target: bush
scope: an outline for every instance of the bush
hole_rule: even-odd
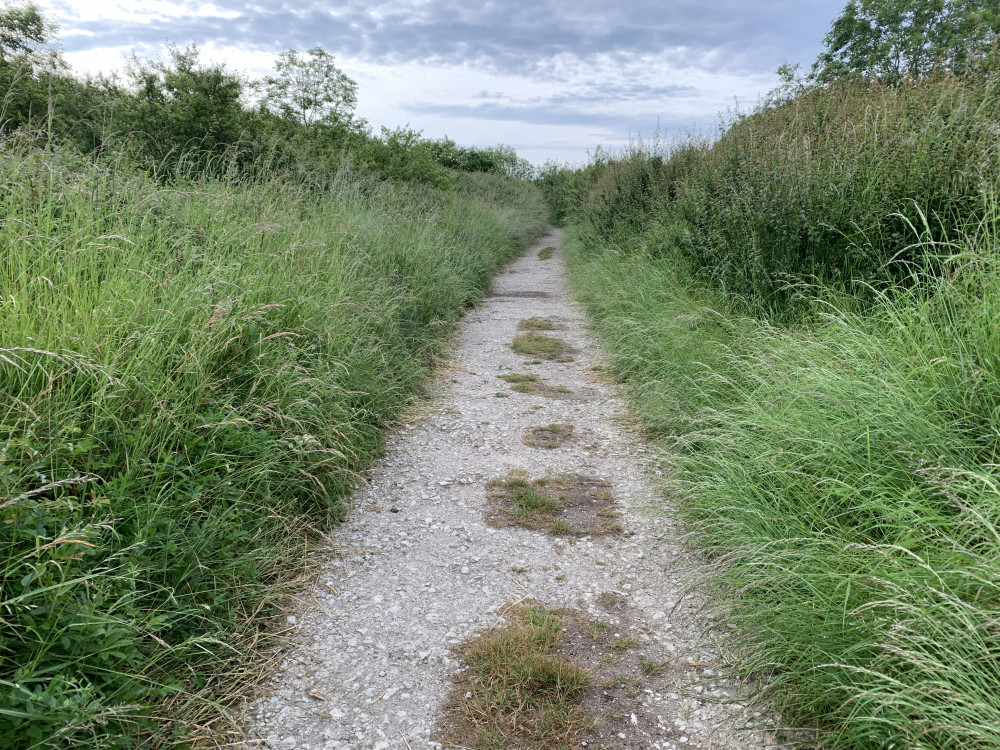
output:
[[[669,228],[675,248],[706,278],[726,292],[746,298],[759,310],[781,311],[795,295],[788,283],[800,278],[850,286],[852,294],[865,295],[864,286],[907,282],[906,263],[924,260],[909,251],[913,241],[911,226],[926,227],[932,240],[943,241],[967,220],[982,216],[978,190],[995,177],[1000,166],[997,133],[1000,121],[995,79],[962,79],[945,75],[892,87],[873,82],[840,82],[828,87],[809,89],[794,99],[760,109],[734,121],[714,145],[694,141],[667,149],[640,143],[591,174],[589,194],[578,201],[580,218],[590,224],[600,241],[626,245],[652,223]]]

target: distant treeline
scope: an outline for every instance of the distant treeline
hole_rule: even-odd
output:
[[[357,85],[335,65],[334,57],[319,47],[302,53],[290,49],[277,56],[275,74],[256,82],[219,64],[203,62],[197,46],[168,47],[165,60],[130,59],[123,76],[75,76],[52,45],[55,29],[34,5],[15,4],[0,8],[0,134],[28,130],[54,144],[71,144],[84,153],[125,150],[159,174],[168,174],[182,160],[200,159],[199,169],[211,169],[221,156],[235,150],[241,166],[260,165],[264,155],[271,168],[323,167],[331,170],[347,159],[360,171],[372,172],[385,179],[447,186],[456,171],[494,173],[524,178],[532,176],[533,168],[509,146],[463,147],[446,137],[433,141],[406,127],[373,131],[367,122],[354,115]]]

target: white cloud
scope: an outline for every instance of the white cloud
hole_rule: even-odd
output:
[[[774,61],[797,60],[773,45],[785,44],[795,55],[810,44],[817,49],[824,30],[843,0],[817,0],[798,15],[816,17],[811,27],[799,18],[783,21],[782,8],[803,7],[793,0],[677,0],[669,5],[649,0],[623,0],[614,6],[582,0],[509,0],[511,4],[470,4],[453,0],[341,0],[334,4],[310,0],[258,0],[257,5],[228,0],[203,3],[190,0],[38,0],[43,10],[59,23],[68,63],[80,73],[120,70],[133,49],[140,57],[161,56],[165,40],[182,45],[196,40],[204,58],[257,77],[267,74],[279,50],[321,44],[337,56],[338,64],[359,83],[358,113],[376,127],[409,125],[430,137],[448,135],[463,144],[509,143],[534,162],[552,158],[579,161],[598,143],[614,147],[639,131],[648,133],[659,119],[673,129],[713,130],[718,115],[737,99],[749,105],[775,84]],[[808,42],[773,27],[786,21],[800,35],[804,27],[816,38]]]

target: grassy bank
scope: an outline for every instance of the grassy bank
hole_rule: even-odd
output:
[[[715,146],[691,147],[712,164],[743,148],[749,163],[739,168],[760,181],[707,198],[702,229],[676,219],[690,180],[701,181],[689,147],[676,152],[677,165],[657,154],[634,152],[590,177],[593,189],[577,207],[569,244],[572,277],[650,434],[670,446],[671,496],[705,551],[723,620],[736,626],[739,665],[788,725],[810,729],[813,744],[833,748],[996,748],[1000,743],[1000,491],[996,469],[1000,436],[1000,340],[996,323],[1000,305],[1000,217],[995,198],[999,172],[989,159],[944,175],[922,192],[901,187],[896,210],[889,201],[876,210],[856,197],[844,200],[842,214],[796,212],[798,194],[781,175],[809,175],[820,147],[808,141],[799,122],[822,122],[850,91],[811,92],[780,130],[765,127],[782,114],[767,109],[738,124]],[[859,260],[833,274],[819,248],[751,275],[742,274],[779,245],[767,242],[756,257],[746,245],[789,227],[803,239],[811,226],[869,213],[882,222],[845,246]],[[646,195],[634,226],[607,230],[606,190],[614,185]],[[913,142],[910,153],[877,151],[886,174],[938,159],[953,137]],[[940,111],[910,106],[905,122],[889,118],[884,131],[930,128]],[[845,176],[830,180],[828,193],[849,195],[858,150],[845,143],[840,157]],[[755,207],[769,206],[771,219],[762,214],[740,235],[725,228]],[[953,189],[955,200],[922,225],[921,208]],[[650,183],[634,176],[684,169],[684,184]],[[953,129],[995,127],[997,118],[968,113]],[[715,237],[716,256],[700,256],[691,245],[701,237]],[[857,98],[854,109],[862,120],[883,101]],[[786,164],[785,172],[753,169],[765,159]],[[840,153],[831,147],[825,158],[834,165]],[[872,131],[859,121],[859,139]]]
[[[344,497],[380,450],[383,432],[411,397],[458,316],[477,299],[494,268],[542,233],[546,211],[533,187],[488,174],[457,174],[449,191],[377,183],[349,172],[293,178],[256,169],[253,181],[234,171],[155,181],[128,160],[81,156],[74,150],[41,150],[17,137],[0,144],[2,261],[0,270],[0,744],[4,747],[148,747],[188,743],[219,728],[224,705],[245,681],[282,584],[302,569],[309,531],[341,516]]]

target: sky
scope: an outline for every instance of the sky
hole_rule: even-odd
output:
[[[659,131],[666,141],[689,133],[712,135],[728,112],[751,109],[777,82],[776,70],[782,63],[800,63],[807,69],[821,49],[822,39],[847,0],[427,0],[35,0],[48,19],[56,23],[63,56],[77,74],[120,71],[131,52],[142,58],[163,58],[165,44],[198,44],[203,58],[258,79],[271,72],[276,55],[283,50],[323,47],[359,86],[357,113],[375,128],[407,126],[432,139],[446,135],[462,145],[509,144],[532,163],[584,164],[597,145],[614,151],[636,137],[650,139]]]

